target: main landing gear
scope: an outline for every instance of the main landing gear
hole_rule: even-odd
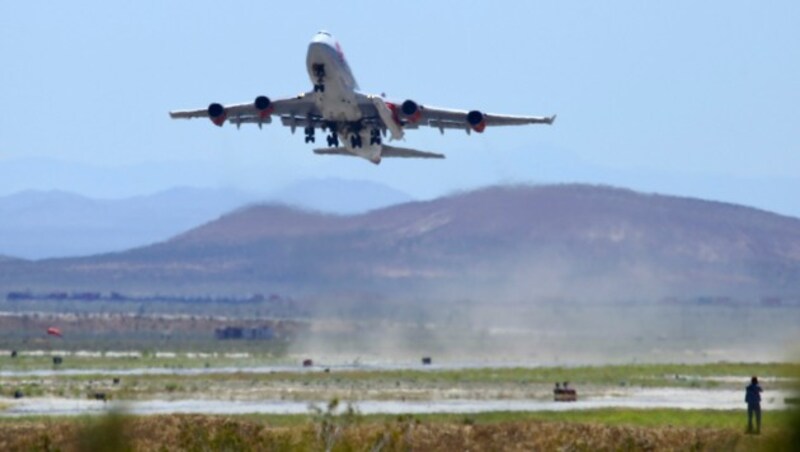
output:
[[[337,126],[335,122],[329,122],[323,126],[323,130],[327,129],[330,133],[327,137],[327,142],[329,147],[339,147],[339,138],[337,132]]]
[[[380,145],[381,143],[381,138],[379,129],[372,129],[371,132],[370,144],[373,145]]]
[[[363,148],[366,137],[362,137],[362,133],[363,129],[361,124],[355,123],[349,123],[344,125],[343,134],[351,149]],[[322,130],[326,130],[330,133],[326,136],[327,143],[329,147],[336,147],[340,146],[340,141],[338,132],[339,126],[334,122],[326,122],[321,125]],[[372,128],[370,131],[369,145],[381,145],[382,141],[381,128]],[[306,143],[310,142],[314,142],[314,127],[305,127]]]
[[[339,140],[338,135],[334,132],[333,132],[327,136],[327,142],[329,147],[338,147],[339,145]]]
[[[315,128],[313,127],[306,127],[305,130],[305,143],[313,143],[315,142],[315,138],[314,134],[315,132]]]
[[[360,133],[356,132],[350,136],[350,144],[352,148],[361,148],[363,145],[363,141]],[[370,132],[370,145],[380,145],[382,141],[379,129],[372,129]]]

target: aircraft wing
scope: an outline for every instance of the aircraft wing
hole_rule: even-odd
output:
[[[238,126],[242,124],[251,123],[259,124],[270,123],[272,116],[280,117],[283,125],[293,127],[322,126],[321,115],[313,98],[313,91],[293,97],[271,100],[261,95],[253,102],[226,105],[214,104],[202,109],[171,111],[170,118],[177,119],[208,118],[220,126],[226,121]]]
[[[403,129],[414,128],[425,126],[437,128],[444,133],[444,129],[454,129],[481,132],[487,127],[536,124],[552,124],[557,116],[523,116],[486,113],[476,110],[471,111],[436,107],[418,104],[412,101],[398,102],[386,101],[380,96],[375,96],[360,94],[359,102],[365,117],[379,120],[382,125],[392,131],[393,137],[402,139],[402,131],[391,123],[402,124]]]
[[[427,106],[418,106],[421,114],[418,124],[443,129],[471,129],[470,114],[479,114],[482,121],[475,122],[482,122],[487,126],[502,126],[517,125],[540,124],[552,124],[557,116],[524,116],[508,115],[461,110]]]

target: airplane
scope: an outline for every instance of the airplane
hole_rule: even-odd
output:
[[[470,132],[483,133],[486,127],[534,124],[552,124],[556,117],[498,115],[475,110],[470,111],[441,108],[420,104],[410,99],[400,102],[385,99],[385,95],[372,95],[361,92],[338,41],[328,31],[320,31],[313,38],[307,50],[307,71],[313,85],[313,91],[302,93],[294,97],[274,99],[261,95],[251,102],[228,105],[213,103],[204,109],[173,111],[169,115],[174,119],[207,118],[220,128],[226,121],[239,127],[243,124],[257,124],[259,128],[277,118],[294,133],[299,126],[305,130],[305,143],[314,143],[316,128],[327,132],[327,147],[314,149],[317,155],[335,155],[358,156],[378,165],[383,157],[428,158],[444,159],[442,154],[392,146],[382,143],[388,132],[391,140],[403,140],[406,130],[426,126],[436,128],[443,134],[446,129],[458,129]]]

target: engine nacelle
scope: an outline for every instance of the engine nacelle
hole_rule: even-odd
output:
[[[254,105],[261,119],[264,119],[270,115],[274,109],[270,99],[265,96],[257,96],[254,102]]]
[[[405,100],[401,106],[401,110],[404,116],[410,123],[414,123],[418,122],[421,118],[421,107],[417,103],[412,100]]]
[[[486,120],[485,116],[482,112],[475,110],[468,112],[466,119],[468,123],[473,130],[479,133],[483,132],[486,126]]]
[[[221,127],[224,123],[227,117],[227,113],[222,105],[218,103],[211,103],[208,108],[208,115],[210,120],[216,125]]]

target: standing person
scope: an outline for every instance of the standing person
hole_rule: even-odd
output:
[[[756,376],[751,377],[751,384],[746,387],[745,401],[748,407],[748,426],[747,433],[753,433],[753,416],[755,413],[756,421],[756,434],[760,434],[761,426],[761,410],[760,406],[762,389],[759,384]]]

